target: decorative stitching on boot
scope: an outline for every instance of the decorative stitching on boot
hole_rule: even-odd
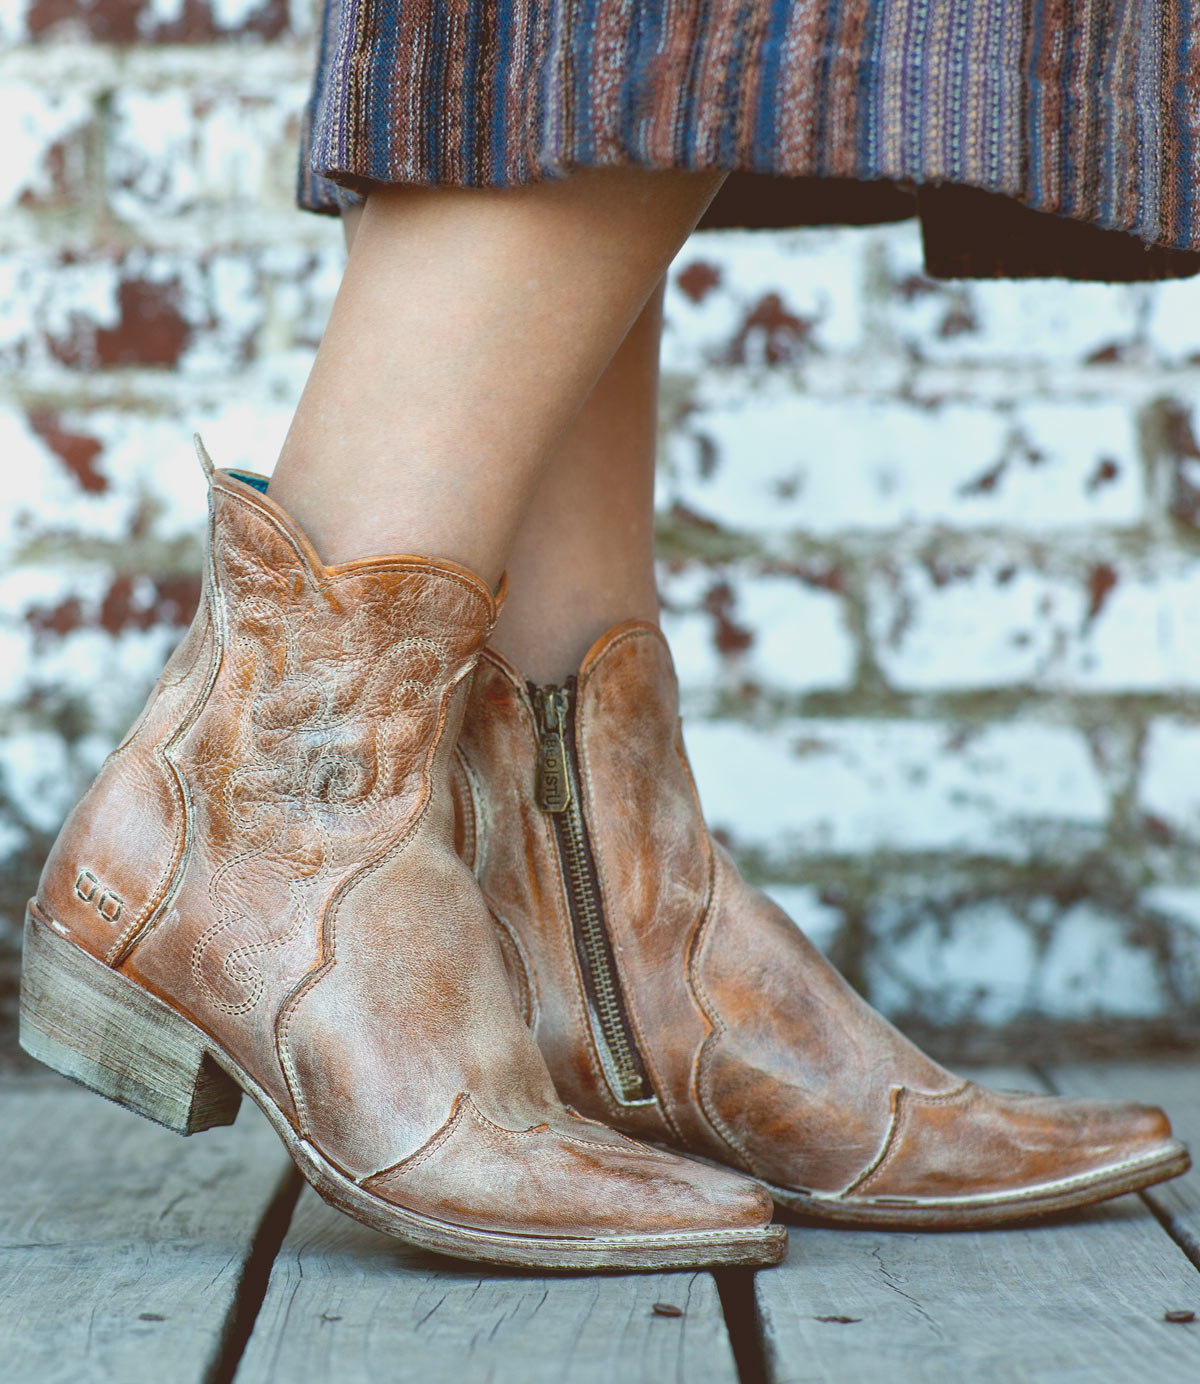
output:
[[[438,705],[435,723],[430,735],[420,774],[422,789],[421,801],[406,827],[373,859],[363,863],[339,884],[322,917],[320,959],[285,999],[276,1017],[276,1046],[294,1104],[300,1129],[308,1137],[307,1105],[297,1071],[288,1046],[290,1028],[300,1005],[336,963],[338,917],[342,904],[355,887],[402,853],[417,834],[428,812],[434,796],[433,765],[445,728],[452,699],[465,678],[472,672],[476,660],[472,655],[457,676],[446,686]]]
[[[701,1109],[714,1130],[740,1158],[744,1169],[759,1177],[758,1165],[745,1146],[716,1110],[710,1093],[711,1065],[715,1059],[717,1046],[727,1032],[727,1028],[703,983],[700,972],[705,950],[715,929],[722,886],[719,860],[709,846],[711,878],[710,900],[697,933],[693,952],[694,964],[689,964],[689,976],[693,989],[712,1030],[701,1046],[696,1059],[696,1092]]]
[[[959,1086],[946,1093],[929,1093],[914,1091],[904,1085],[894,1089],[892,1117],[889,1132],[880,1155],[849,1184],[840,1195],[847,1196],[863,1192],[868,1182],[881,1176],[894,1160],[902,1147],[908,1109],[912,1105],[943,1105],[955,1101],[968,1091],[972,1083],[964,1080]]]

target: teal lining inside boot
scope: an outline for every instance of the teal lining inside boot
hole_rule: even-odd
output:
[[[232,477],[266,495],[268,488],[268,479],[258,476],[230,469],[229,473]]]

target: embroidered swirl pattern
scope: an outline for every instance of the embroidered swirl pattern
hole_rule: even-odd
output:
[[[296,939],[338,877],[393,834],[420,788],[405,772],[432,732],[450,653],[439,640],[418,635],[382,641],[379,614],[360,603],[347,612],[258,596],[239,602],[226,649],[227,695],[237,697],[237,711],[225,723],[237,729],[228,746],[222,793],[228,842],[207,889],[215,920],[197,939],[190,960],[195,981],[212,1004],[226,1014],[245,1014],[259,1003],[266,983],[264,959]]]

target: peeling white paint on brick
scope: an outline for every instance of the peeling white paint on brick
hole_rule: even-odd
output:
[[[663,625],[672,649],[686,705],[701,707],[717,692],[745,686],[795,693],[849,686],[855,669],[856,651],[846,625],[845,601],[837,593],[816,588],[794,574],[765,572],[755,564],[735,563],[713,566],[696,563],[681,566],[660,563],[660,591],[664,605]]]
[[[86,709],[93,730],[108,749],[135,715],[181,632],[161,623],[147,630],[127,629],[115,636],[93,623],[112,582],[112,569],[105,564],[79,562],[50,569],[27,566],[14,568],[0,576],[0,645],[4,659],[0,679],[0,696],[7,707],[25,708],[43,703],[51,709],[69,699]],[[60,634],[44,628],[50,613],[76,601],[88,623]],[[143,594],[143,606],[152,604]],[[23,728],[17,740],[29,732]]]
[[[157,29],[177,23],[183,16],[186,0],[145,0],[144,6],[139,11],[137,23],[139,32],[145,37],[151,37]]]
[[[951,852],[1022,860],[1052,847],[1055,837],[1074,834],[1095,840],[1108,815],[1108,798],[1082,735],[1069,728],[1014,721],[991,725],[971,735],[950,724],[844,719],[786,719],[764,728],[728,721],[692,721],[685,727],[687,743],[710,824],[725,831],[739,847],[761,851],[779,865],[813,852],[838,856],[877,852]]]
[[[83,94],[71,91],[47,92],[30,86],[0,85],[0,124],[5,136],[5,156],[0,165],[0,208],[11,208],[24,196],[43,198],[54,193],[52,158],[53,149],[84,129],[92,118],[92,107]],[[65,169],[67,176],[79,170]]]
[[[1130,944],[1128,925],[1085,903],[1076,904],[1058,917],[1038,970],[1035,1009],[1052,1017],[1079,1021],[1100,1018],[1152,1018],[1162,1012],[1167,1002],[1155,954],[1145,945]]]
[[[232,31],[236,31],[249,21],[257,10],[261,8],[262,0],[209,0],[214,18],[219,27]]]
[[[865,230],[802,230],[771,233],[744,231],[711,232],[694,239],[679,256],[668,279],[662,365],[667,371],[690,372],[731,359],[750,367],[766,365],[774,352],[790,359],[811,352],[845,352],[865,344],[864,251],[877,232]]]
[[[22,820],[41,832],[53,832],[78,797],[80,783],[98,768],[97,746],[91,741],[71,753],[58,735],[48,731],[29,730],[20,737],[6,737],[0,741],[0,780],[7,800]]]
[[[914,924],[909,913],[883,910],[873,922],[875,941],[866,967],[872,1001],[896,1012],[936,1013],[942,1023],[1012,1024],[1028,1013],[1076,1023],[1155,1018],[1168,1003],[1153,950],[1130,939],[1127,924],[1084,901],[1059,910],[1049,899],[1033,900],[1020,914],[1000,900],[986,899],[954,910],[947,919],[929,917]],[[1042,914],[1048,939],[1039,947],[1029,914]]]
[[[942,570],[913,560],[877,570],[870,580],[870,620],[876,656],[885,678],[895,689],[922,691],[1020,686],[1066,692],[1158,692],[1200,688],[1200,557],[1175,553],[1149,554],[1142,562],[1093,563],[1086,549],[1072,555],[1075,571],[1050,573],[1014,563],[1011,555],[973,560],[961,555]]]
[[[1196,358],[1200,353],[1200,276],[1158,286],[1148,315],[1147,334],[1151,346],[1159,357],[1165,360],[1183,361]]]
[[[1150,726],[1143,751],[1143,763],[1138,800],[1139,809],[1163,820],[1170,827],[1195,842],[1200,836],[1200,724],[1164,717],[1156,720]]]
[[[1200,721],[1190,720],[1200,677],[1200,312],[1197,285],[933,284],[921,274],[919,232],[914,226],[704,235],[688,243],[669,276],[664,357],[670,426],[657,488],[664,538],[663,592],[707,813],[801,926],[860,969],[875,1002],[933,1024],[1011,1024],[1016,1035],[1029,1015],[1098,1034],[1151,1020],[1200,1032]],[[339,226],[292,211],[295,128],[313,61],[312,5],[290,0],[290,31],[266,42],[236,32],[260,11],[259,0],[214,0],[213,27],[231,41],[101,44],[51,37],[0,56],[13,151],[0,182],[0,463],[0,734],[10,798],[0,792],[0,861],[53,825],[129,721],[175,639],[198,554],[206,498],[189,437],[199,427],[219,464],[270,472],[324,325],[344,261]],[[144,35],[207,23],[208,6],[146,0],[135,11]],[[25,5],[0,0],[0,36],[23,32]]]
[[[1194,885],[1158,884],[1144,891],[1142,901],[1146,907],[1161,911],[1195,932],[1196,945],[1200,948],[1200,888]]]
[[[1084,361],[1107,348],[1137,340],[1151,291],[1147,286],[1037,281],[991,281],[939,283],[924,279],[918,229],[910,222],[891,227],[882,243],[893,291],[883,302],[881,320],[903,345],[923,359],[957,364],[1004,360]]]
[[[681,430],[671,439],[664,499],[731,528],[767,535],[798,531],[821,536],[918,526],[951,525],[972,531],[1010,525],[1025,530],[1135,524],[1144,513],[1135,430],[1127,410],[1090,401],[1073,407],[1015,402],[1011,408],[950,404],[934,408],[893,399],[819,400],[778,387],[709,403],[701,386]]]
[[[121,89],[114,96],[108,170],[113,181],[112,208],[118,216],[133,224],[191,213],[216,204],[242,201],[251,205],[271,194],[292,196],[296,170],[282,165],[277,151],[294,133],[307,88],[296,83],[281,90],[261,91],[224,87],[197,90],[177,87],[154,90]]]
[[[886,908],[875,921],[872,948],[867,958],[866,975],[870,1000],[888,1012],[933,1014],[943,1024],[970,1022],[992,1025],[1008,1025],[1031,1008],[1038,965],[1036,942],[1028,926],[1000,901],[987,900],[956,912],[948,927],[930,918],[897,932]]]

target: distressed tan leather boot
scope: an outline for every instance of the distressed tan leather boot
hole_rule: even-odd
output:
[[[492,591],[471,572],[447,562],[396,555],[324,567],[301,532],[265,495],[261,478],[215,471],[205,457],[211,484],[210,536],[201,609],[135,725],[63,827],[27,915],[20,1041],[34,1057],[116,1101],[186,1134],[232,1120],[244,1091],[265,1111],[306,1178],[327,1200],[370,1225],[427,1248],[489,1262],[559,1268],[646,1268],[778,1261],[786,1232],[770,1226],[771,1200],[758,1184],[638,1144],[564,1108],[513,1001],[495,933],[479,887],[455,852],[449,770],[473,664],[497,614]]]
[[[481,656],[459,745],[455,788],[460,851],[475,870],[496,915],[516,988],[561,1096],[582,1111],[645,1139],[743,1170],[769,1184],[778,1203],[843,1226],[960,1227],[1004,1223],[1114,1196],[1184,1172],[1189,1160],[1159,1109],[986,1090],[953,1075],[926,1057],[860,999],[772,901],[747,883],[705,827],[679,732],[676,682],[668,648],[656,627],[631,621],[613,628],[592,647],[577,677],[563,687],[535,688],[493,649]]]

